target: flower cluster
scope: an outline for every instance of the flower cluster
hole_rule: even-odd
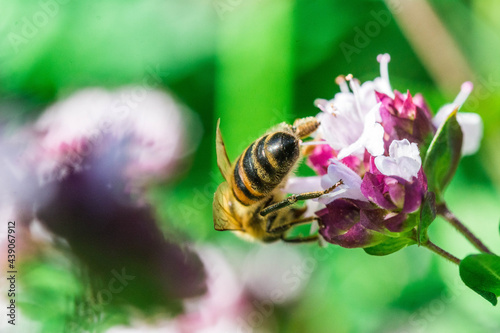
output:
[[[458,131],[451,138],[458,150],[456,156],[472,154],[477,151],[482,133],[482,124],[479,115],[472,113],[457,113],[472,90],[472,82],[465,82],[455,101],[442,107],[434,117],[420,94],[412,96],[409,91],[402,93],[391,89],[388,72],[389,54],[378,55],[381,75],[374,80],[361,83],[351,75],[336,78],[341,90],[331,100],[317,99],[314,104],[322,111],[317,116],[321,123],[316,140],[317,145],[309,156],[307,162],[320,176],[293,181],[293,192],[311,191],[315,184],[326,190],[342,178],[343,184],[338,189],[317,199],[326,206],[315,213],[320,217],[320,234],[328,242],[349,248],[358,247],[367,248],[400,237],[415,241],[421,208],[429,192],[435,190],[435,176],[428,185],[433,162],[429,162],[429,171],[423,161],[431,155],[430,151],[441,142],[437,138],[450,131],[441,129],[448,126],[451,118],[456,119]],[[457,165],[449,165],[450,170]]]

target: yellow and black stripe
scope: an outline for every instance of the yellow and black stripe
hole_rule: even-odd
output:
[[[290,133],[284,132],[275,132],[271,134],[263,136],[249,146],[240,156],[235,164],[233,176],[233,192],[238,201],[244,205],[250,205],[259,201],[266,197],[279,185],[295,164],[299,157],[299,141],[297,137]]]

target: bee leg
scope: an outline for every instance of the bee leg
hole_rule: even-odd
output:
[[[306,200],[310,199],[317,198],[325,194],[329,193],[339,186],[343,184],[343,180],[339,180],[339,181],[329,188],[323,191],[308,192],[299,194],[294,194],[282,201],[267,207],[263,209],[260,213],[261,216],[266,216],[266,215],[275,211],[291,205],[295,203],[300,200]]]
[[[307,210],[307,206],[302,206],[304,207],[299,207],[295,208],[295,207],[292,209],[293,215],[294,220],[301,218],[305,213]]]
[[[313,242],[318,240],[318,236],[317,234],[313,235],[305,236],[290,237],[292,238],[286,237],[285,231],[291,227],[295,225],[297,225],[305,223],[319,220],[319,218],[314,216],[304,218],[295,220],[283,226],[281,226],[275,229],[271,230],[271,232],[277,230],[281,232],[281,238],[284,242],[293,243],[300,243]]]
[[[317,146],[315,145],[306,145],[301,147],[301,156],[306,157],[312,154],[314,150]]]
[[[312,235],[304,237],[298,237],[290,238],[286,238],[285,235],[282,235],[281,238],[282,241],[289,243],[300,243],[313,242],[318,240],[318,236],[316,235]]]
[[[297,225],[319,220],[319,218],[315,216],[309,216],[311,217],[306,217],[304,218],[291,221],[289,223],[273,228],[272,229],[271,223],[268,223],[267,230],[268,232],[273,233],[277,233],[275,232],[281,233],[285,232],[287,230],[291,227]],[[274,220],[269,220],[269,222],[270,222]]]

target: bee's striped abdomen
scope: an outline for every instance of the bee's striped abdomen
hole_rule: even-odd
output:
[[[293,135],[286,132],[276,132],[262,137],[250,145],[237,160],[234,168],[233,179],[234,180],[233,189],[234,194],[238,201],[245,205],[250,205],[263,199],[278,186],[289,172],[299,157],[299,140]]]

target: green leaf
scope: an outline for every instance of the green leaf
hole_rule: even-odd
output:
[[[423,166],[428,181],[429,191],[435,192],[438,202],[442,201],[443,194],[446,187],[450,182],[456,171],[461,155],[461,150],[463,138],[462,130],[456,119],[457,109],[455,109],[437,131],[430,145],[425,158]]]
[[[492,254],[479,254],[477,255],[471,255],[462,260],[459,267],[461,279],[466,285],[484,298],[494,305],[497,305],[497,297],[500,296],[500,257]]]
[[[391,254],[400,250],[407,246],[415,244],[415,240],[404,237],[399,237],[397,238],[391,238],[377,245],[370,247],[364,248],[364,250],[367,254],[377,256],[382,256]]]
[[[420,210],[420,218],[419,222],[417,226],[417,242],[419,246],[422,242],[427,242],[427,229],[434,220],[436,216],[435,196],[434,192],[427,192],[422,203]]]

